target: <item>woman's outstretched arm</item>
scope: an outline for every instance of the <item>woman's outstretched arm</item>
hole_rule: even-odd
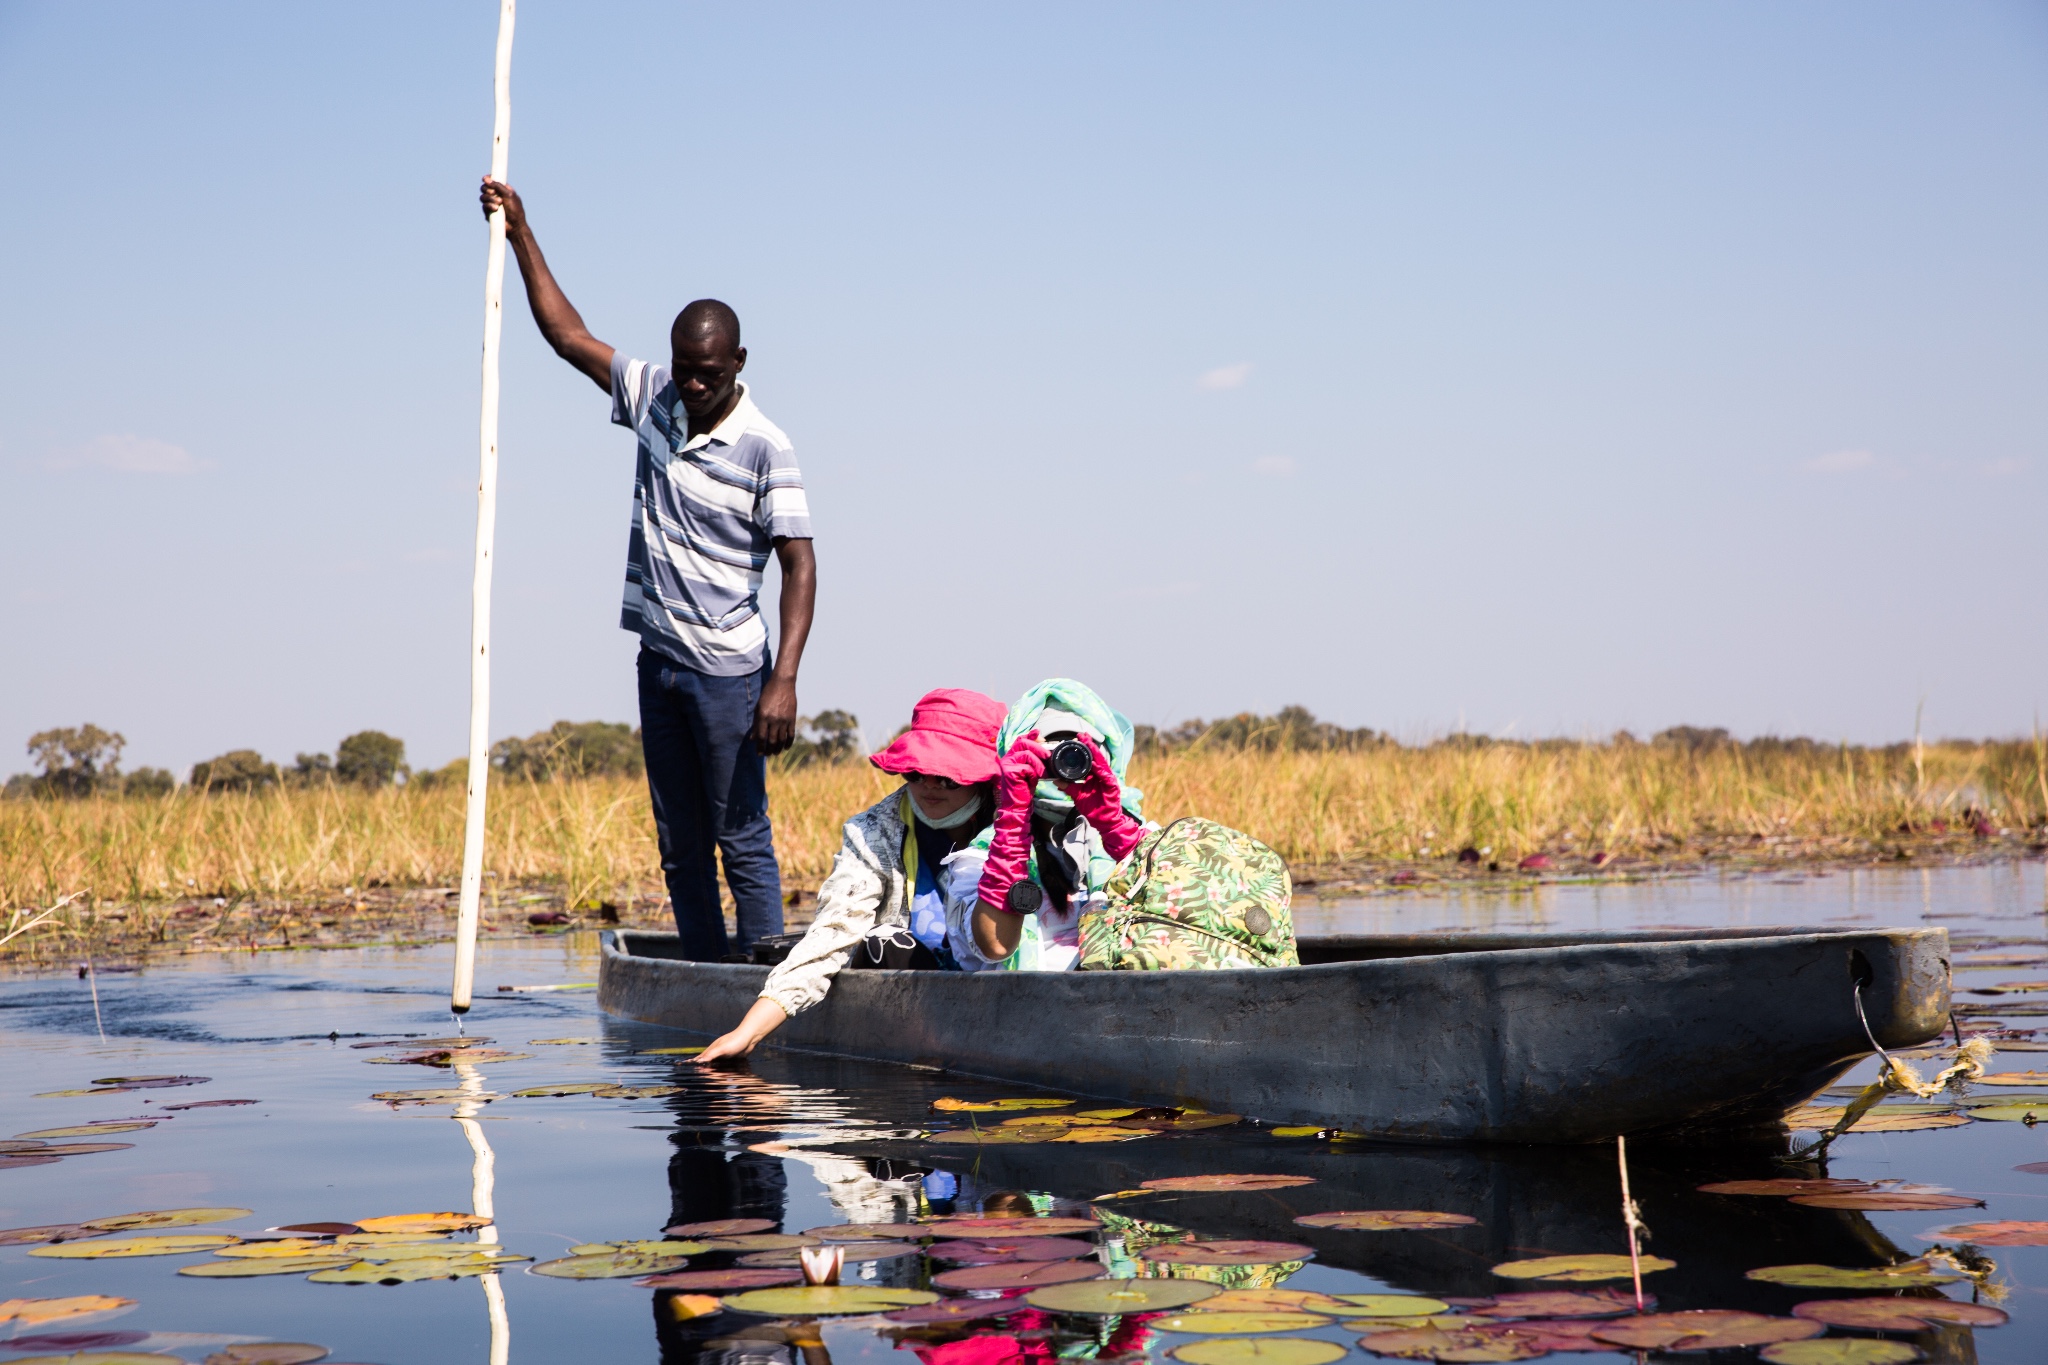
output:
[[[738,1026],[708,1045],[695,1059],[700,1063],[709,1063],[725,1058],[746,1056],[764,1039],[783,1024],[788,1017],[779,1004],[764,996],[756,1000]]]

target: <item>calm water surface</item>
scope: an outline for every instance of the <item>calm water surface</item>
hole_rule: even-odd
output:
[[[67,1223],[145,1210],[232,1205],[251,1216],[192,1230],[252,1235],[280,1225],[457,1209],[491,1198],[503,1247],[543,1262],[583,1243],[659,1237],[668,1224],[732,1217],[770,1218],[782,1231],[999,1210],[1122,1215],[1103,1235],[1130,1248],[1157,1236],[1282,1239],[1314,1247],[1307,1265],[1232,1271],[1243,1282],[1321,1291],[1480,1296],[1526,1287],[1492,1275],[1494,1263],[1542,1254],[1625,1251],[1611,1149],[1404,1148],[1276,1135],[1249,1124],[1113,1144],[964,1147],[922,1140],[921,1131],[953,1125],[929,1106],[944,1095],[982,1099],[1032,1093],[924,1072],[764,1052],[749,1071],[703,1072],[650,1050],[704,1039],[602,1017],[590,992],[498,993],[493,987],[594,981],[594,942],[560,938],[486,946],[470,1031],[524,1057],[449,1069],[372,1063],[408,1041],[448,1035],[446,950],[389,950],[198,957],[86,982],[69,973],[0,979],[0,1136],[135,1117],[156,1126],[107,1137],[133,1147],[0,1170],[0,1228]],[[0,1299],[112,1294],[137,1303],[111,1316],[29,1327],[0,1322],[0,1362],[55,1350],[52,1333],[151,1334],[126,1348],[198,1362],[232,1341],[316,1342],[337,1362],[648,1361],[828,1365],[858,1360],[985,1365],[1032,1357],[1137,1361],[1198,1340],[1144,1325],[1027,1313],[996,1324],[905,1331],[859,1318],[825,1322],[820,1345],[791,1320],[726,1312],[678,1322],[669,1293],[622,1280],[554,1280],[517,1267],[491,1278],[357,1286],[311,1283],[301,1276],[201,1280],[176,1273],[209,1254],[97,1260],[48,1259],[0,1246]],[[2048,1160],[2048,1128],[1983,1121],[1940,1131],[1846,1136],[1828,1174],[1938,1184],[1987,1202],[1955,1213],[1855,1213],[1696,1192],[1707,1181],[1783,1174],[1765,1152],[1729,1146],[1635,1147],[1631,1170],[1657,1254],[1678,1262],[1646,1282],[1665,1308],[1735,1308],[1776,1313],[1839,1293],[1747,1281],[1744,1270],[1786,1263],[1875,1266],[1925,1251],[1936,1228],[1969,1220],[2048,1220],[2048,1176],[2013,1169]],[[1971,987],[2047,978],[2042,865],[2027,865],[1402,896],[1300,907],[1301,932],[1934,922],[1956,936],[1958,1001],[1997,1005],[2014,1030],[2045,1026],[2038,995],[1970,996]],[[1949,1329],[1908,1338],[1935,1360],[2031,1363],[2048,1357],[2048,1248],[1998,1247],[1986,1286],[1948,1285],[1948,1297],[1999,1303],[2014,1321],[1996,1329]],[[1316,1183],[1261,1193],[1159,1195],[1090,1206],[1091,1198],[1165,1175],[1295,1173]],[[1339,1209],[1434,1209],[1476,1217],[1473,1227],[1427,1232],[1347,1232],[1296,1227],[1295,1215]],[[511,1097],[514,1090],[579,1082],[681,1086],[646,1098]],[[915,1256],[848,1267],[846,1283],[923,1286],[935,1267]],[[489,1103],[391,1106],[372,1093],[463,1085],[507,1097]],[[206,1076],[205,1083],[109,1094],[41,1097],[110,1076]],[[1993,1070],[2048,1069],[2048,1053],[2006,1050]],[[1340,1325],[1307,1331],[1370,1361]],[[692,1270],[733,1264],[731,1252],[692,1257]],[[203,1098],[256,1104],[168,1110]]]

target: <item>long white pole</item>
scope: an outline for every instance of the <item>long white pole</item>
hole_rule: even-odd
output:
[[[456,959],[450,1006],[458,1016],[471,1008],[486,823],[486,795],[489,753],[490,613],[498,455],[499,368],[506,233],[504,213],[501,209],[490,214],[482,359],[479,484],[472,598],[471,695],[466,817]],[[509,86],[516,0],[501,0],[494,77],[495,110],[491,165],[491,178],[503,183],[507,175],[510,114]]]

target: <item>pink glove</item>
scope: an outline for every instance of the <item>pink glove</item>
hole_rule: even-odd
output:
[[[1031,817],[1037,784],[1043,777],[1050,751],[1032,733],[1017,740],[1007,755],[1002,756],[996,786],[997,809],[990,846],[977,892],[979,900],[999,909],[1009,909],[1007,899],[1011,888],[1027,877],[1031,845]]]
[[[1092,735],[1082,732],[1075,739],[1090,751],[1093,762],[1090,774],[1079,782],[1060,785],[1073,799],[1076,809],[1101,839],[1105,852],[1115,861],[1122,862],[1144,837],[1144,827],[1122,808],[1120,787],[1108,758]]]

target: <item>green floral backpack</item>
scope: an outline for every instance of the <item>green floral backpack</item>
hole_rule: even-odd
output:
[[[1291,916],[1291,882],[1284,861],[1272,850],[1250,836],[1208,820],[1188,816],[1146,836],[1106,884],[1107,905],[1082,917],[1080,970],[1224,969],[1299,965]]]

